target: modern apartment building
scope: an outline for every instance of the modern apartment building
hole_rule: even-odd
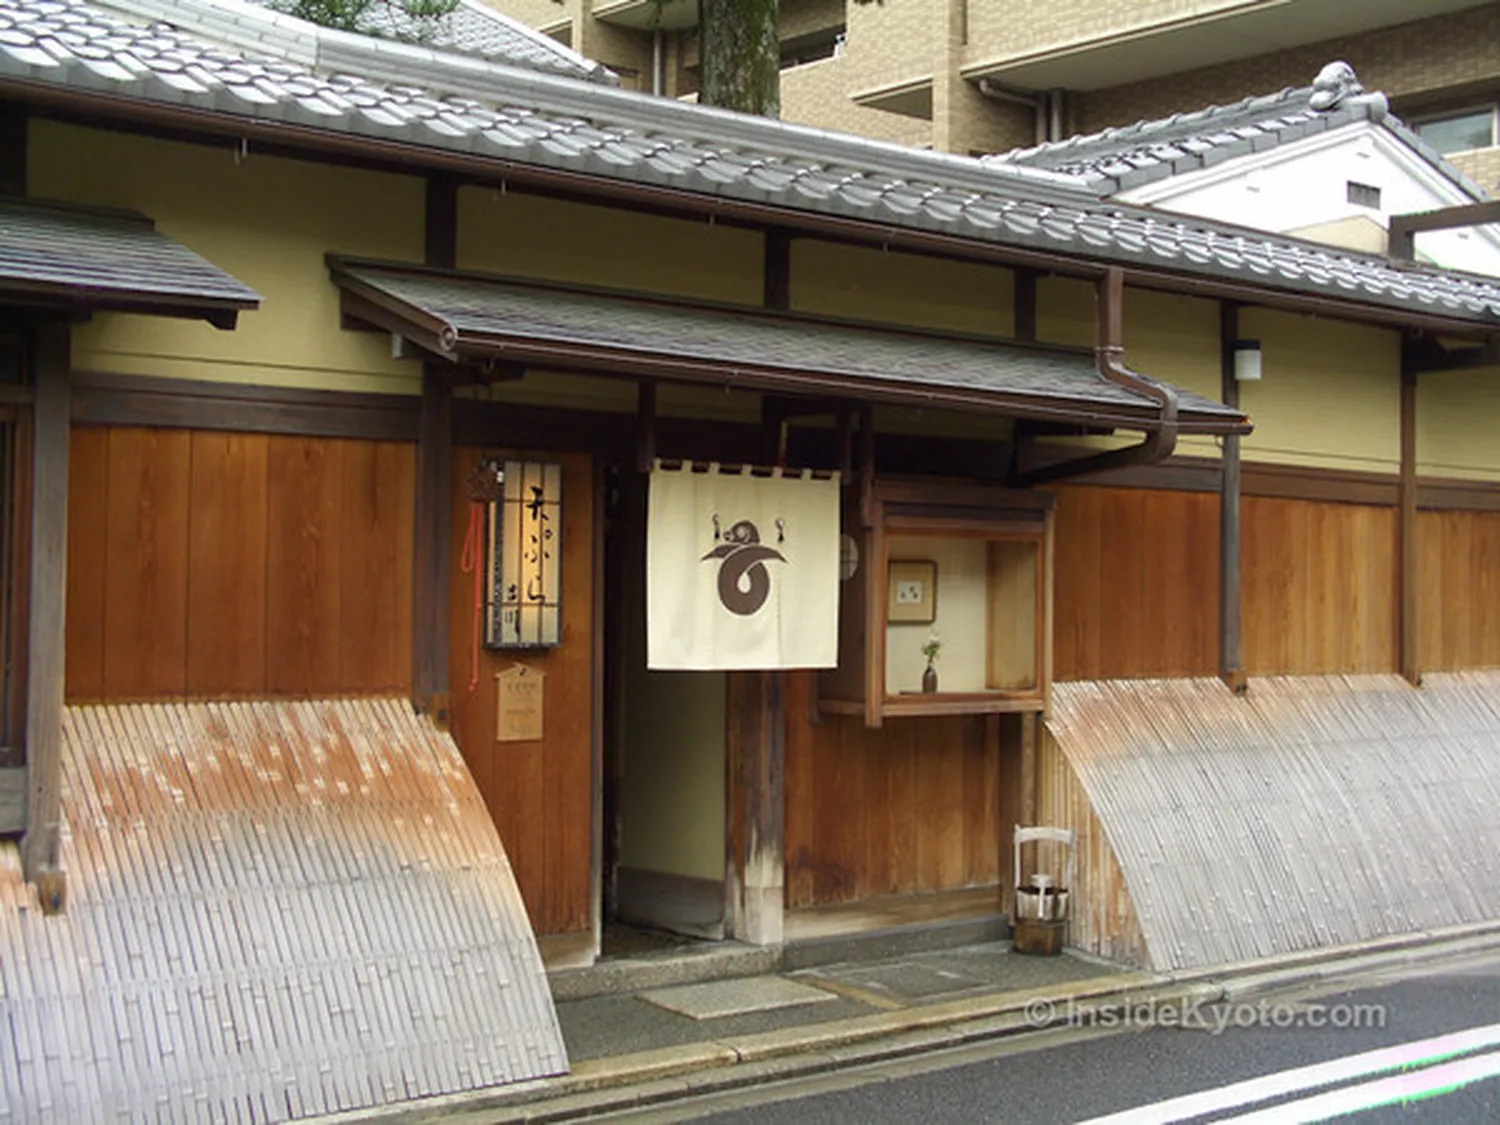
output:
[[[1466,174],[1492,192],[1500,182],[1496,111],[1500,95],[1500,4],[1455,0],[969,0],[782,0],[784,119],[957,153],[993,152],[1306,84],[1330,58],[1348,59],[1368,89],[1385,91],[1396,111]],[[697,0],[493,0],[502,10],[552,34],[619,72],[623,85],[683,97],[695,91]]]

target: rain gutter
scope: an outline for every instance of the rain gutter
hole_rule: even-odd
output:
[[[1098,330],[1096,352],[1097,371],[1104,379],[1157,403],[1158,415],[1155,423],[1145,428],[1146,437],[1135,445],[1067,460],[1015,473],[1012,483],[1026,487],[1097,472],[1154,463],[1169,457],[1175,449],[1179,428],[1178,420],[1179,402],[1175,390],[1131,371],[1122,362],[1124,276],[1120,268],[1113,266],[1097,284]]]

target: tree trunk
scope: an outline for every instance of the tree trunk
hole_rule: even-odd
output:
[[[774,118],[779,116],[779,51],[778,30],[779,0],[700,0],[701,103]]]

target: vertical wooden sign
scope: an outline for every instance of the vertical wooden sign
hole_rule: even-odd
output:
[[[545,672],[523,664],[516,664],[496,674],[497,696],[497,742],[539,741],[543,738],[544,724],[544,688]]]

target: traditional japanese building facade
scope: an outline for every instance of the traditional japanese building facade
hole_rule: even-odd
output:
[[[1500,384],[1494,364],[1500,290],[1492,281],[1102,201],[1066,180],[671,103],[447,50],[365,42],[273,18],[288,47],[262,58],[234,39],[141,26],[105,4],[9,2],[0,15],[31,38],[0,53],[17,206],[131,209],[242,286],[236,328],[122,311],[86,276],[58,286],[34,272],[10,288],[12,313],[28,340],[51,339],[50,366],[12,396],[35,419],[37,535],[66,535],[66,598],[13,594],[60,635],[65,662],[41,669],[59,695],[28,705],[29,876],[65,883],[66,832],[43,802],[83,815],[32,747],[88,707],[399,696],[452,736],[493,819],[543,955],[553,967],[590,963],[611,917],[772,945],[796,938],[800,912],[894,895],[968,891],[967,909],[997,919],[1010,876],[1009,831],[1076,797],[1070,816],[1093,850],[1092,892],[1124,903],[1079,943],[1145,961],[1111,845],[1040,726],[1053,682],[1420,673],[1500,667]],[[840,472],[858,557],[840,597],[864,581],[859,698],[816,671],[654,672],[644,660],[647,478],[657,460]],[[897,633],[884,615],[885,561],[938,530],[953,540],[927,544],[943,573],[969,565],[959,540],[1041,543],[1018,614],[1025,689],[947,690],[925,701],[886,672],[941,622],[948,681],[997,681],[993,623],[935,616]],[[483,472],[496,462],[560,465],[560,637],[548,647],[492,648],[481,643]],[[507,728],[498,677],[522,666],[544,685],[524,728]],[[1264,378],[1235,384],[1233,343],[1258,339]],[[254,25],[254,9],[179,0],[183,25],[227,10]],[[443,831],[417,813],[389,826],[392,841]],[[287,783],[286,801],[320,803],[324,789]],[[69,41],[67,31],[108,52],[113,68]],[[433,1089],[485,1084],[460,1073]]]

